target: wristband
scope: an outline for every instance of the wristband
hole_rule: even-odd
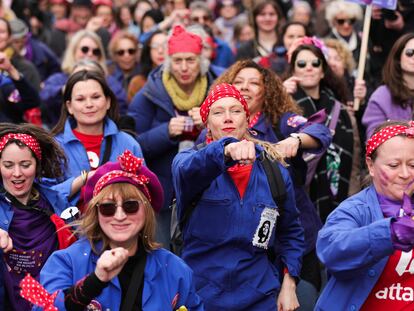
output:
[[[300,149],[302,145],[302,141],[300,135],[301,134],[296,133],[291,133],[290,136],[291,137],[298,139],[299,143],[298,149],[299,147]]]

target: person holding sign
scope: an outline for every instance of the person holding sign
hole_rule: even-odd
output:
[[[315,310],[358,310],[365,311],[412,310],[414,297],[413,255],[414,239],[414,212],[412,206],[412,196],[414,189],[414,122],[386,122],[377,127],[366,145],[366,162],[372,182],[370,186],[346,200],[329,216],[325,225],[319,233],[317,244],[317,252],[321,261],[326,267],[331,276],[318,301]]]
[[[187,220],[183,227],[183,245],[182,257],[193,270],[197,291],[204,301],[206,310],[277,310],[294,310],[299,306],[295,291],[296,287],[295,280],[300,274],[304,243],[303,230],[298,219],[299,213],[295,203],[293,185],[287,169],[283,167],[284,160],[276,145],[253,138],[247,131],[250,113],[246,100],[233,85],[223,83],[215,86],[202,104],[200,112],[202,119],[208,130],[206,146],[183,151],[174,158],[172,171],[175,191],[177,199],[177,214],[180,221]],[[279,184],[287,191],[285,200],[276,200],[270,187],[265,164],[278,166]]]

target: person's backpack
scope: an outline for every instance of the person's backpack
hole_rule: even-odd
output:
[[[286,199],[286,187],[277,161],[270,159],[264,151],[260,155],[259,160],[262,164],[270,187],[273,199],[279,209],[279,214],[282,215],[283,211],[283,206]],[[174,199],[171,207],[172,211],[170,231],[171,242],[170,249],[175,255],[181,256],[183,245],[183,238],[182,231],[185,225],[188,221],[202,195],[200,192],[185,210],[184,215],[180,221],[177,214],[176,200]],[[269,258],[273,260],[275,256],[269,248],[268,254]],[[200,144],[194,147],[196,151],[206,144]]]

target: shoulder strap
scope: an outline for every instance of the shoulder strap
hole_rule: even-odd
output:
[[[130,282],[128,289],[124,298],[123,305],[121,311],[132,311],[137,297],[139,297],[138,301],[140,305],[137,310],[142,310],[142,295],[144,271],[145,270],[147,255],[147,251],[143,250],[142,254],[139,258],[138,262],[134,269]],[[143,248],[142,242],[138,247]]]
[[[336,127],[338,121],[341,108],[341,104],[339,101],[335,100],[335,103],[333,108],[332,113],[331,119],[328,127],[329,127],[330,130],[334,130]]]
[[[102,165],[109,161],[110,155],[111,155],[112,147],[112,135],[110,135],[106,137],[106,143],[104,153],[100,165]]]
[[[263,151],[260,155],[260,161],[261,161],[268,180],[272,195],[273,199],[279,208],[279,214],[283,208],[284,203],[286,199],[286,189],[285,185],[278,163],[275,161],[270,160],[266,153]]]

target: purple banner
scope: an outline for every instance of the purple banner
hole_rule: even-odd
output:
[[[379,7],[392,10],[395,10],[397,6],[397,0],[355,0],[349,0],[349,1],[358,3],[364,5],[373,4]]]

